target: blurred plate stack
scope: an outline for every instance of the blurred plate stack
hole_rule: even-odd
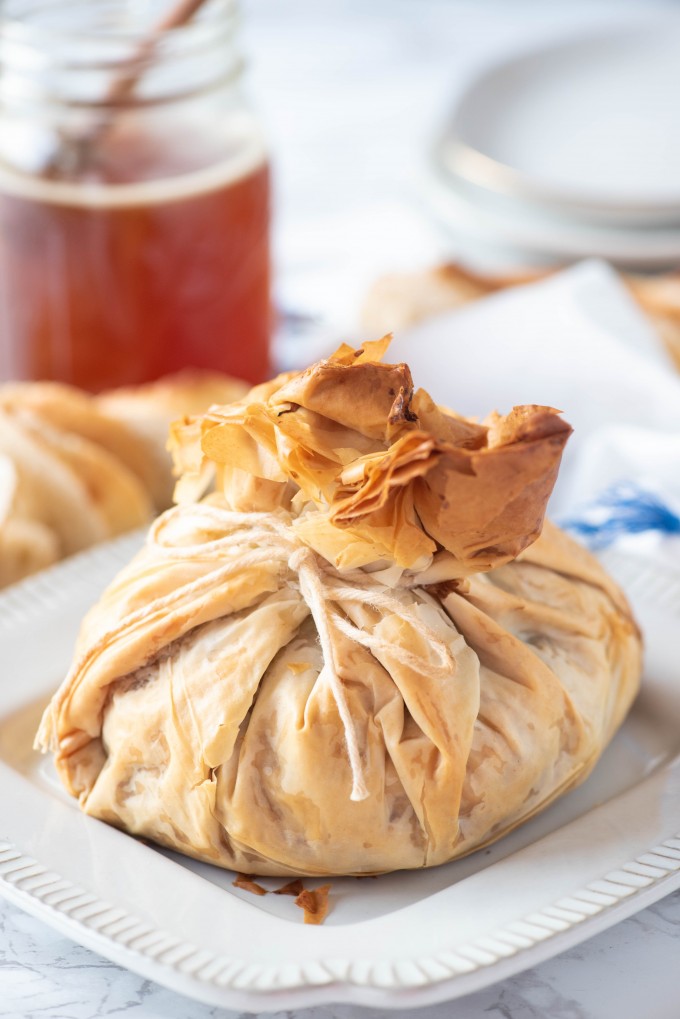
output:
[[[651,269],[671,266],[680,261],[680,19],[674,18],[624,26],[603,33],[562,41],[510,58],[480,71],[461,95],[436,146],[426,195],[435,212],[470,249],[537,263],[598,255],[620,265]]]

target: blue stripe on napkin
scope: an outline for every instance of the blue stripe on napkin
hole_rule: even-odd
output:
[[[671,535],[680,535],[680,517],[663,502],[657,495],[630,482],[622,482],[609,487],[594,501],[582,507],[571,516],[559,521],[562,527],[581,539],[592,549],[606,548],[622,535],[654,531]]]

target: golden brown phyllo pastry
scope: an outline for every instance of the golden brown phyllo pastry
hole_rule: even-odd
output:
[[[408,367],[379,363],[388,341],[355,350],[344,346],[332,358],[255,388],[243,400],[175,425],[171,441],[180,470],[179,505],[156,520],[143,550],[115,581],[84,621],[72,670],[44,714],[37,742],[54,751],[62,780],[87,813],[196,857],[252,874],[357,874],[440,864],[497,838],[585,778],[629,708],[640,679],[640,638],[624,597],[593,559],[552,525],[541,526],[569,428],[550,407],[520,407],[479,424],[440,408],[422,391],[414,392]],[[218,492],[197,501],[212,481]]]
[[[52,382],[22,382],[0,384],[0,589],[67,556],[135,528],[148,525],[156,513],[172,504],[173,478],[166,446],[168,425],[179,413],[204,411],[214,401],[224,402],[241,396],[246,389],[244,382],[216,373],[186,371],[143,386],[109,391],[96,397],[70,386]]]

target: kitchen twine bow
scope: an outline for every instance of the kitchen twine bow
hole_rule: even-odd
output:
[[[222,563],[204,577],[185,585],[144,607],[144,617],[228,581],[230,576],[246,567],[275,561],[297,574],[300,594],[308,606],[316,627],[325,663],[318,678],[328,680],[343,727],[352,778],[351,801],[361,801],[369,796],[364,773],[364,764],[356,730],[334,654],[333,630],[339,631],[369,650],[379,661],[387,655],[409,668],[432,675],[451,675],[456,669],[450,646],[394,591],[376,586],[380,575],[367,573],[362,570],[339,571],[299,540],[290,527],[290,516],[283,511],[275,513],[243,513],[208,504],[175,507],[159,517],[150,530],[146,544],[168,558],[213,559]],[[407,649],[391,643],[353,624],[336,606],[343,604],[367,605],[383,614],[392,613],[415,628],[426,640],[435,662],[423,659]],[[197,524],[219,533],[217,537],[196,543],[178,545],[173,542],[194,536]],[[142,613],[137,611],[120,622],[123,629],[135,624]],[[418,587],[418,574],[404,577],[401,588]]]

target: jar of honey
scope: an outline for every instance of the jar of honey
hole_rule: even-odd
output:
[[[0,379],[57,379],[92,390],[144,382],[183,368],[218,369],[255,383],[268,376],[270,331],[269,182],[267,158],[259,125],[242,92],[243,62],[238,47],[238,12],[234,0],[206,0],[181,24],[168,29],[167,12],[178,0],[131,2],[127,0],[5,0],[0,18]]]

